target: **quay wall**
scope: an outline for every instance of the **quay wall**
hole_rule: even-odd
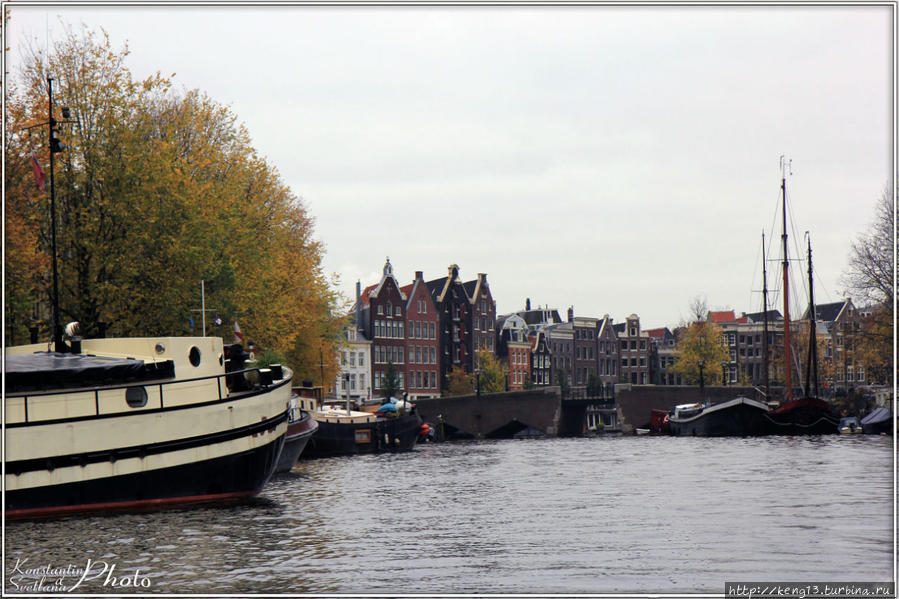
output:
[[[651,410],[658,409],[669,411],[679,404],[693,403],[701,401],[703,397],[709,400],[714,404],[729,400],[740,395],[764,401],[763,397],[754,387],[736,386],[705,386],[702,396],[698,386],[637,385],[621,384],[615,388],[618,405],[619,419],[624,433],[636,428],[648,427],[651,420]]]

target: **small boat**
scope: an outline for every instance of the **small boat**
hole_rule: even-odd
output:
[[[155,509],[177,505],[240,500],[258,494],[273,473],[286,433],[292,371],[278,364],[267,368],[242,368],[247,355],[239,345],[225,348],[220,337],[159,337],[80,340],[76,336],[66,351],[47,351],[47,344],[6,347],[6,393],[5,512],[7,519],[36,518],[82,512]]]
[[[333,405],[324,405],[312,411],[312,417],[318,422],[318,428],[300,457],[310,458],[369,453],[408,451],[412,449],[419,438],[423,422],[415,409],[376,412],[358,411]]]
[[[862,426],[857,417],[845,417],[840,419],[839,426],[839,434],[843,435],[850,434],[862,434],[863,430]]]
[[[766,423],[765,418],[769,409],[767,405],[756,400],[742,396],[717,404],[711,405],[697,403],[677,405],[668,420],[669,430],[673,436],[696,436],[707,437],[730,436],[758,436],[766,434]]]
[[[877,407],[872,412],[861,419],[860,423],[865,434],[889,434],[896,430],[896,421],[891,411],[884,407]]]
[[[288,426],[282,451],[275,469],[275,473],[280,473],[290,471],[296,463],[310,439],[318,427],[317,421],[313,419],[310,413],[301,410],[300,398],[293,396],[290,400],[288,407]]]
[[[642,428],[635,428],[634,431],[636,435],[646,435],[650,434],[651,430],[650,429]]]

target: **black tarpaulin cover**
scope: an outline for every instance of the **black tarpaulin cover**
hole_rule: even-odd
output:
[[[60,388],[76,388],[94,386],[104,386],[149,380],[174,377],[174,364],[170,361],[155,363],[144,363],[142,360],[49,352],[41,352],[32,354],[6,355],[5,370],[6,392],[37,391],[47,391]]]

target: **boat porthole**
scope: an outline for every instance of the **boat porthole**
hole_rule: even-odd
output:
[[[129,387],[126,391],[125,398],[128,405],[133,408],[140,408],[146,406],[148,399],[147,393],[144,387]]]
[[[160,342],[156,344],[155,349],[156,353],[158,354],[162,354],[164,353],[166,349],[164,344]]]
[[[220,354],[219,357],[219,362],[220,366],[223,366],[224,364],[224,358],[222,354]]]
[[[189,352],[189,360],[191,364],[195,367],[199,367],[201,360],[201,352],[196,346],[192,346]]]

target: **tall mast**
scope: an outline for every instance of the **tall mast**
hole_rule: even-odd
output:
[[[786,220],[786,190],[785,181],[787,166],[791,164],[791,160],[787,161],[781,155],[782,183],[782,208],[783,230],[782,236],[783,252],[783,277],[784,325],[784,367],[785,401],[789,402],[792,398],[791,363],[792,364],[790,330],[789,301],[788,250]]]
[[[812,255],[809,236],[808,245],[808,265],[809,287],[809,317],[810,329],[809,354],[806,378],[806,387],[809,397],[818,397],[818,364],[816,336],[816,312],[813,294]],[[812,396],[810,382],[814,383],[815,394]],[[809,381],[810,374],[813,375],[812,381]]]
[[[764,324],[763,347],[763,372],[766,400],[770,399],[769,362],[768,328],[767,289],[766,267],[765,248],[765,235],[763,230],[762,235],[763,286],[763,320]]]

